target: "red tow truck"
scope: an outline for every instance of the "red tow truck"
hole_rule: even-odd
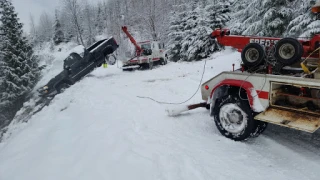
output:
[[[159,64],[163,65],[167,64],[168,60],[168,57],[164,49],[164,45],[162,45],[157,41],[152,41],[150,40],[141,42],[137,42],[129,32],[127,27],[123,25],[122,30],[127,36],[132,44],[134,45],[135,49],[135,54],[130,59],[125,62],[124,63],[122,69],[125,70],[129,70],[143,68],[152,69],[154,65]]]
[[[251,137],[258,137],[266,128],[268,123],[274,124],[307,132],[312,133],[318,130],[320,126],[320,66],[319,49],[320,35],[316,35],[312,38],[308,40],[289,38],[259,37],[255,36],[240,36],[230,35],[229,29],[220,29],[212,32],[212,37],[216,39],[219,44],[236,48],[241,54],[243,63],[241,69],[223,72],[203,83],[201,89],[202,98],[205,102],[188,106],[189,107],[182,111],[194,109],[200,107],[205,107],[210,110],[210,114],[214,119],[216,125],[221,134],[228,138],[238,141],[246,140]],[[320,2],[319,2],[312,8],[314,12],[320,13]],[[302,66],[296,69],[296,65]]]

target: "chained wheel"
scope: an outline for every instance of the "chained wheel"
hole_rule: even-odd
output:
[[[237,141],[241,141],[249,138],[255,129],[255,123],[253,118],[253,114],[249,104],[247,100],[241,100],[238,96],[227,95],[217,100],[215,107],[213,110],[213,114],[216,125],[221,134],[228,138]]]

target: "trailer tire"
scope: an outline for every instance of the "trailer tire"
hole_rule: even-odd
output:
[[[242,50],[241,57],[243,62],[245,66],[249,67],[249,68],[258,66],[259,65],[263,63],[265,58],[265,51],[263,46],[257,43],[250,43]]]
[[[257,120],[253,120],[256,121],[253,123],[255,123],[253,131],[250,136],[254,138],[256,138],[257,137],[265,131],[268,125],[268,123],[261,121]]]
[[[303,47],[300,42],[296,39],[292,38],[282,38],[275,46],[275,56],[276,60],[277,60],[284,65],[291,65],[299,61],[301,58],[303,54]]]
[[[249,104],[247,100],[242,100],[236,96],[227,95],[221,98],[217,99],[215,106],[213,110],[213,116],[217,127],[221,134],[228,138],[236,141],[240,141],[245,140],[250,137],[250,136],[253,131],[254,125],[254,121],[252,111]]]

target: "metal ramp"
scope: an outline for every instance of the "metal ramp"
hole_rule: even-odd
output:
[[[255,116],[255,119],[266,122],[274,124],[299,130],[311,133],[315,132],[320,126],[320,117],[318,114],[314,114],[295,111],[278,108],[273,107],[269,107],[267,110]]]

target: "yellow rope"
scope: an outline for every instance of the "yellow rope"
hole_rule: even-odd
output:
[[[320,47],[318,48],[311,53],[304,61],[300,64],[303,70],[306,74],[310,74],[311,73],[307,66],[304,64],[310,57],[312,55],[317,51],[319,50],[319,60],[320,58]]]

